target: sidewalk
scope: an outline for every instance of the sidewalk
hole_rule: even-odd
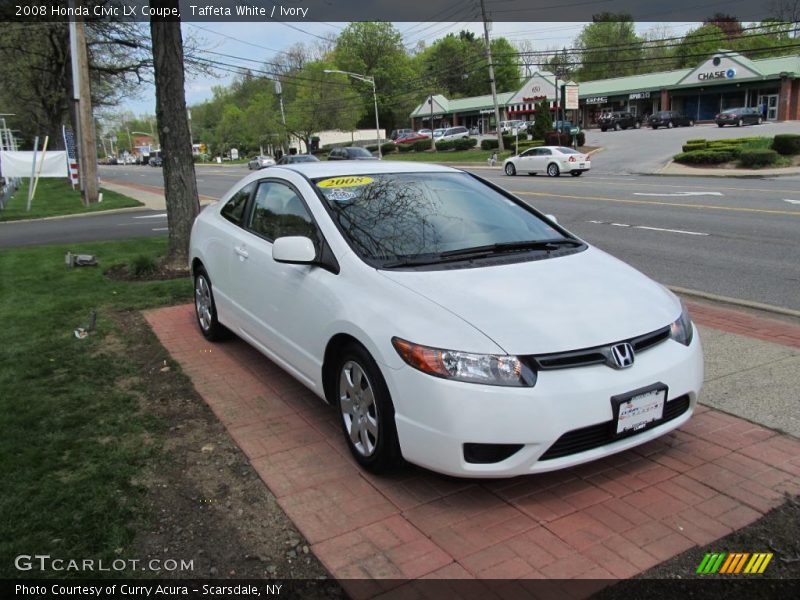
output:
[[[481,481],[447,477],[409,466],[387,477],[372,476],[357,467],[344,443],[336,412],[266,358],[239,339],[211,346],[198,332],[191,304],[148,311],[144,314],[153,330],[236,441],[288,516],[311,543],[311,549],[353,597],[369,597],[401,585],[404,578],[629,578],[694,546],[706,544],[751,523],[782,502],[784,493],[800,494],[800,440],[776,429],[800,435],[796,403],[797,374],[800,370],[800,323],[734,311],[707,302],[687,302],[704,340],[707,363],[706,382],[696,414],[684,427],[634,450],[563,471],[513,479]]]
[[[800,175],[800,167],[771,168],[759,169],[725,169],[694,167],[679,164],[670,160],[665,166],[650,175],[673,176],[705,176],[739,178],[751,178]]]

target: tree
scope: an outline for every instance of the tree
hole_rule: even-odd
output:
[[[687,32],[675,50],[676,66],[681,67],[694,66],[721,48],[725,48],[730,45],[726,34],[716,24],[707,24]]]
[[[714,15],[703,20],[703,24],[709,24],[716,25],[725,35],[730,41],[742,35],[743,31],[741,23],[737,17],[718,12],[714,14]]]
[[[151,17],[150,23],[156,92],[156,113],[159,135],[162,142],[163,160],[163,171],[169,233],[168,252],[164,262],[167,267],[178,269],[187,267],[190,235],[193,222],[199,211],[199,201],[193,160],[184,86],[184,60],[180,18]],[[151,0],[151,6],[179,9],[179,0]]]
[[[553,124],[549,101],[544,98],[537,106],[535,112],[535,119],[532,134],[533,140],[544,140],[546,133],[552,130]]]
[[[636,73],[642,57],[641,39],[637,36],[631,16],[626,14],[603,13],[593,17],[593,22],[583,28],[576,41],[582,65],[576,75],[581,81],[586,81],[624,76]]]

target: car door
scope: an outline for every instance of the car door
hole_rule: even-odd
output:
[[[240,245],[231,263],[232,293],[239,304],[243,318],[237,334],[258,347],[271,358],[313,388],[319,377],[321,364],[319,332],[323,331],[333,317],[328,309],[325,299],[330,297],[329,286],[336,275],[320,266],[278,263],[272,259],[272,242],[280,236],[302,236],[311,238],[320,247],[321,235],[299,192],[285,180],[266,179],[259,182],[244,229],[248,239]]]
[[[534,158],[538,149],[539,148],[532,148],[520,154],[517,160],[517,170],[523,172],[531,172],[535,171],[534,162]]]

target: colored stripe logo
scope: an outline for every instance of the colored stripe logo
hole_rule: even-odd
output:
[[[762,574],[765,570],[773,557],[773,553],[707,553],[698,567],[696,573],[701,574]]]

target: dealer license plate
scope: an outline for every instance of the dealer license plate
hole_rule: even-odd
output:
[[[585,163],[580,163],[579,166],[580,168],[584,168],[585,167]]]
[[[662,419],[667,393],[667,389],[656,389],[635,395],[620,403],[616,429],[616,433],[620,434],[645,428],[649,423]]]

